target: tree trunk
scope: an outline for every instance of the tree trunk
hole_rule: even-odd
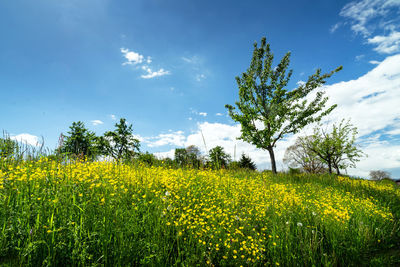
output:
[[[271,162],[271,166],[273,174],[277,174],[276,165],[276,163],[273,149],[274,148],[271,147],[267,148],[267,149],[269,153]]]
[[[329,174],[332,174],[332,163],[330,159],[329,157],[327,162],[328,164]]]

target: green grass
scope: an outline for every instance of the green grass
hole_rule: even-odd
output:
[[[273,175],[244,171],[183,170],[97,162],[74,162],[61,164],[44,158],[38,161],[2,162],[0,176],[0,266],[132,266],[142,265],[155,266],[277,266],[389,266],[400,265],[399,251],[400,237],[400,190],[394,183],[365,181],[326,175]]]

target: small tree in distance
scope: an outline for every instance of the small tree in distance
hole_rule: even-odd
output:
[[[293,145],[290,146],[286,149],[283,161],[289,168],[295,169],[300,167],[302,171],[310,173],[322,173],[326,171],[326,166],[320,159],[312,150],[307,147],[307,143],[310,142],[313,136],[307,136],[303,137],[298,137]]]
[[[116,129],[114,131],[110,131],[106,132],[99,142],[100,142],[103,152],[106,156],[110,156],[117,160],[125,159],[126,160],[131,159],[138,151],[139,153],[140,143],[138,139],[134,138],[133,134],[132,125],[127,125],[125,118],[121,118],[119,123],[115,124]]]
[[[306,140],[306,147],[317,155],[321,161],[325,163],[328,167],[329,173],[332,173],[332,169],[335,168],[338,175],[340,175],[340,169],[345,169],[349,167],[355,167],[355,163],[358,162],[361,157],[365,155],[360,149],[358,149],[355,143],[357,132],[357,128],[352,125],[349,120],[346,123],[343,119],[339,125],[333,124],[332,132],[328,132],[322,129],[321,125],[318,127],[314,128],[314,133],[310,139]]]
[[[231,159],[230,155],[226,154],[222,146],[217,146],[212,149],[209,152],[210,163],[213,168],[218,169],[222,168],[226,168]]]
[[[99,155],[100,153],[99,147],[97,145],[98,140],[94,132],[90,131],[86,129],[84,123],[80,121],[76,122],[73,122],[68,133],[70,135],[63,136],[62,146],[58,148],[59,152],[63,153],[67,153],[75,156],[82,157],[88,157],[93,158]]]
[[[241,157],[238,163],[239,168],[254,170],[256,170],[256,166],[254,162],[251,159],[251,158],[243,153],[242,153]]]
[[[390,179],[391,177],[390,173],[386,171],[378,170],[374,170],[370,171],[369,175],[372,180],[377,180]]]
[[[337,106],[335,105],[324,109],[326,103],[328,99],[322,91],[317,92],[315,97],[309,104],[305,98],[315,89],[320,87],[330,76],[343,68],[340,67],[328,73],[321,75],[321,70],[319,69],[303,84],[290,92],[286,87],[292,75],[292,70],[288,71],[290,59],[290,52],[287,53],[276,67],[272,66],[274,57],[270,49],[270,45],[266,43],[266,37],[262,38],[260,48],[255,42],[254,50],[250,66],[246,72],[236,79],[239,89],[239,101],[235,102],[236,107],[229,105],[225,105],[232,119],[241,124],[241,135],[239,138],[269,152],[271,162],[272,172],[277,174],[274,150],[277,142],[288,134],[293,134],[297,132],[307,125],[320,120],[324,116],[330,113]]]

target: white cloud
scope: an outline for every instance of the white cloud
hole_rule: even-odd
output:
[[[376,65],[377,65],[381,63],[380,61],[372,60],[368,62],[371,64]]]
[[[144,56],[132,51],[129,51],[129,49],[121,48],[120,50],[123,55],[127,61],[122,64],[122,65],[126,65],[139,64],[143,62],[144,58]]]
[[[400,51],[400,33],[395,30],[400,28],[399,20],[400,6],[400,0],[363,0],[358,2],[354,1],[347,4],[341,10],[340,15],[347,19],[350,22],[351,28],[356,34],[361,34],[369,44],[375,45],[377,46],[373,49],[379,53],[391,54]],[[389,35],[385,34],[390,31]]]
[[[388,27],[387,23],[376,23],[376,19],[383,18],[395,7],[400,7],[400,1],[396,0],[364,0],[362,1],[354,1],[347,4],[341,9],[340,15],[350,20],[351,22],[351,29],[356,33],[361,34],[365,37],[371,35],[374,29],[379,26],[382,27]]]
[[[175,131],[177,132],[173,132],[166,134],[159,134],[158,136],[145,138],[145,143],[147,143],[147,146],[152,147],[158,147],[168,145],[176,146],[180,147],[185,145],[184,144],[186,138],[183,132],[184,131]]]
[[[152,63],[152,59],[149,55],[145,60],[144,56],[132,51],[129,51],[129,49],[122,48],[120,49],[123,56],[128,60],[121,65],[139,65],[143,63],[144,64],[150,64]],[[141,69],[147,73],[143,75],[142,73],[141,78],[145,79],[149,79],[153,78],[170,74],[170,72],[162,68],[157,71],[152,71],[152,69],[147,65],[143,65],[142,64]]]
[[[197,74],[195,78],[197,82],[200,82],[206,78],[205,74]]]
[[[187,63],[194,64],[199,64],[200,62],[200,58],[197,56],[193,56],[191,57],[181,57],[182,60]]]
[[[111,113],[110,118],[115,121],[117,119],[115,115],[113,113],[112,115]]]
[[[206,117],[207,115],[207,113],[205,112],[199,112],[199,115],[202,116]]]
[[[338,22],[340,23],[337,23],[330,28],[330,32],[333,33],[340,27],[342,23]]]
[[[223,114],[221,113],[217,113],[214,115],[219,116],[223,116]]]
[[[170,72],[165,70],[162,68],[157,71],[153,71],[147,66],[142,66],[142,69],[146,71],[148,73],[140,76],[144,79],[149,79],[161,76],[168,75],[170,74]]]
[[[377,36],[368,39],[368,43],[373,44],[378,46],[373,49],[379,53],[384,54],[389,54],[400,51],[400,32],[394,31],[389,35],[387,36]]]
[[[337,108],[324,121],[338,122],[345,118],[351,118],[351,122],[358,128],[359,134],[358,140],[362,149],[368,156],[357,163],[357,168],[348,170],[348,174],[366,177],[370,170],[400,168],[400,145],[383,139],[381,135],[395,135],[400,134],[400,54],[387,58],[372,70],[357,79],[325,86],[326,94],[330,97],[327,105],[338,104]],[[217,123],[202,122],[197,124],[197,130],[186,137],[180,135],[180,142],[183,146],[196,145],[204,154],[208,150],[218,145],[222,146],[226,152],[233,156],[236,146],[236,160],[244,152],[252,158],[260,169],[270,168],[269,152],[258,149],[254,146],[236,139],[240,134],[240,124],[232,125]],[[294,143],[297,136],[304,135],[312,131],[312,125],[295,135],[289,136],[282,140],[278,141],[275,153],[278,171],[284,169],[282,161],[286,148]],[[204,146],[203,135],[206,143]]]
[[[93,120],[91,121],[92,125],[96,126],[99,125],[104,124],[104,122],[100,120]]]
[[[301,80],[297,82],[296,85],[298,86],[302,86],[306,84],[306,82]]]
[[[41,144],[38,137],[37,136],[26,133],[22,133],[22,134],[15,135],[10,137],[10,139],[15,140],[15,141],[34,146],[40,146]]]
[[[357,55],[355,58],[356,61],[359,61],[365,57],[365,55]]]

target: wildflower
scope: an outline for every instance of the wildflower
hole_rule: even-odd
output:
[[[303,225],[300,221],[299,223],[298,221],[297,226],[302,227]]]

